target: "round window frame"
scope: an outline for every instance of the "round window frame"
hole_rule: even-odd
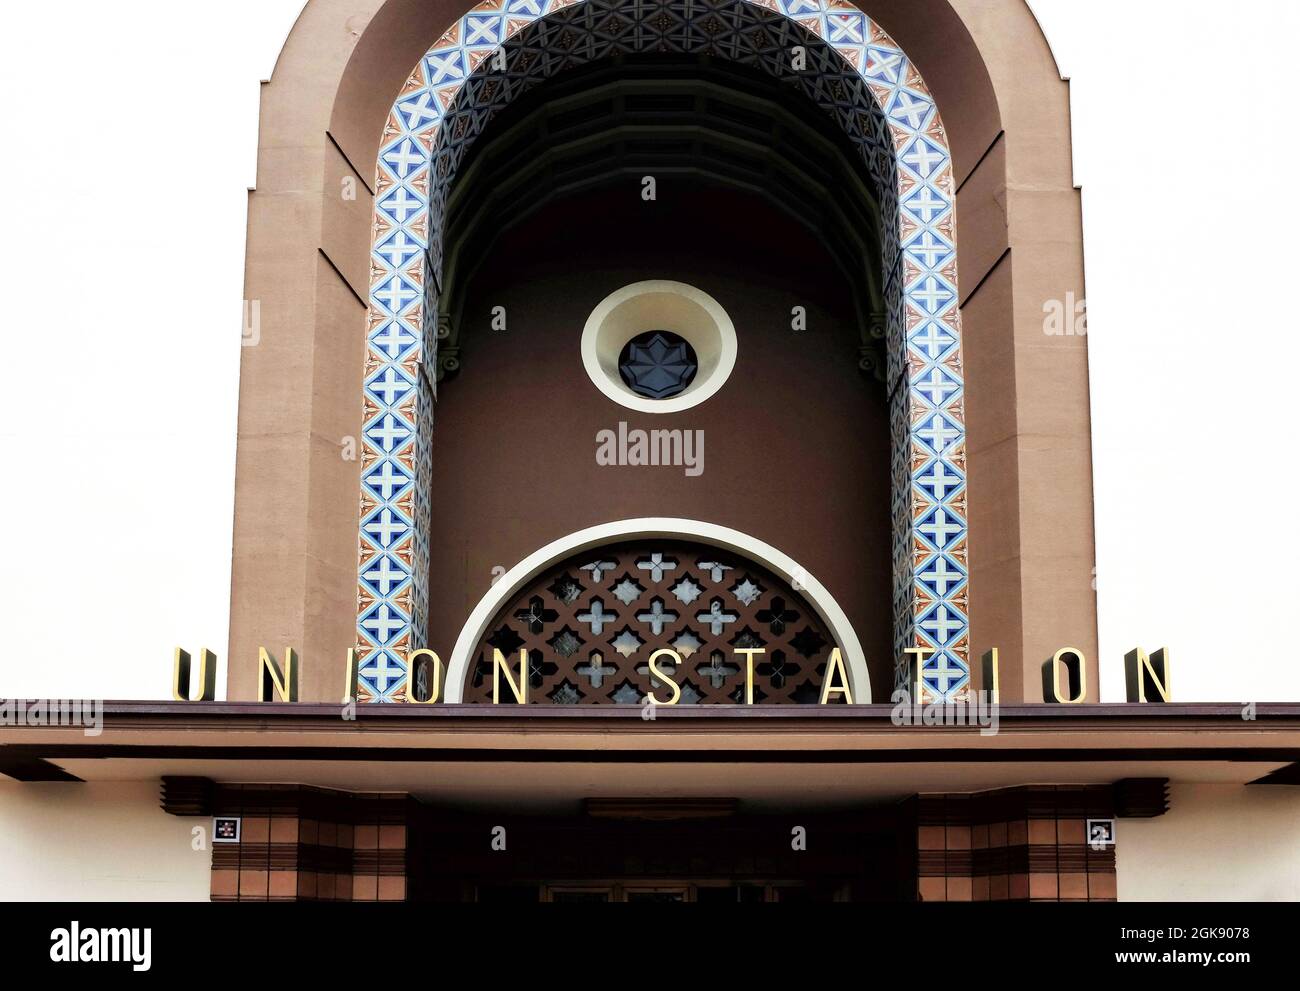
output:
[[[734,325],[722,306],[708,294],[689,284],[667,280],[649,280],[626,285],[605,297],[586,320],[581,341],[581,354],[585,370],[594,385],[608,398],[626,408],[649,414],[675,414],[702,404],[718,392],[734,371],[738,348]],[[627,342],[649,330],[667,330],[685,339],[696,353],[698,368],[694,381],[682,392],[666,399],[652,399],[639,395],[623,382],[618,361]]]

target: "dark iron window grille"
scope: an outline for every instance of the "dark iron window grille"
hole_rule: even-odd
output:
[[[741,556],[685,540],[641,540],[586,551],[542,571],[501,608],[478,647],[464,687],[466,702],[492,701],[493,648],[500,649],[514,667],[521,647],[529,652],[529,699],[536,704],[642,704],[652,687],[661,699],[668,693],[649,669],[648,658],[658,648],[671,647],[683,660],[675,669],[665,658],[660,665],[682,688],[682,704],[739,704],[745,702],[745,672],[737,648],[764,648],[755,665],[754,702],[817,704],[833,637],[798,590],[762,566]]]

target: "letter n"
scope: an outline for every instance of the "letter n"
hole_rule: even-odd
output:
[[[1125,654],[1125,663],[1127,702],[1134,703],[1160,702],[1168,704],[1171,700],[1169,689],[1170,677],[1168,652],[1166,648],[1161,648],[1155,651],[1149,656],[1140,648],[1136,648]],[[1148,685],[1153,686],[1160,699],[1148,699],[1147,694]]]
[[[493,648],[493,704],[500,704],[500,679],[503,674],[517,704],[527,704],[529,669],[526,647],[520,649],[519,679],[516,681],[508,663],[499,648]]]
[[[278,696],[279,701],[288,702],[297,702],[299,694],[299,668],[297,655],[293,648],[289,647],[285,651],[284,670],[264,648],[259,649],[258,702],[272,701],[272,695]]]

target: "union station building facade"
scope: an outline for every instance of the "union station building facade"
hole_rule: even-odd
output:
[[[248,900],[621,901],[922,901],[1300,898],[1295,786],[1300,783],[1300,706],[1178,703],[1177,644],[1133,644],[1128,704],[1099,704],[1087,336],[1046,326],[1055,303],[1085,298],[1080,196],[1072,177],[1069,89],[1025,0],[309,0],[263,90],[257,189],[250,194],[226,700],[212,691],[216,658],[185,644],[170,702],[106,702],[102,735],[46,725],[0,728],[0,770],[21,783],[21,801],[66,825],[29,843],[83,878],[85,897]]]

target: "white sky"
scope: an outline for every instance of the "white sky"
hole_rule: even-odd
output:
[[[0,493],[0,519],[10,521],[0,569],[0,696],[168,698],[172,649],[208,645],[225,659],[246,189],[254,184],[259,80],[267,77],[303,0],[228,0],[217,6],[160,0],[8,5],[0,70],[0,118],[10,139],[0,162],[0,286],[9,305],[0,364],[0,440],[8,466]],[[1073,90],[1076,179],[1084,190],[1095,457],[1103,700],[1123,698],[1122,654],[1133,645],[1171,648],[1178,701],[1300,699],[1287,617],[1297,614],[1285,578],[1300,561],[1298,528],[1285,517],[1299,475],[1292,464],[1298,308],[1283,293],[1300,269],[1300,205],[1292,191],[1296,155],[1294,39],[1300,35],[1300,5],[1291,0],[1032,0]]]

